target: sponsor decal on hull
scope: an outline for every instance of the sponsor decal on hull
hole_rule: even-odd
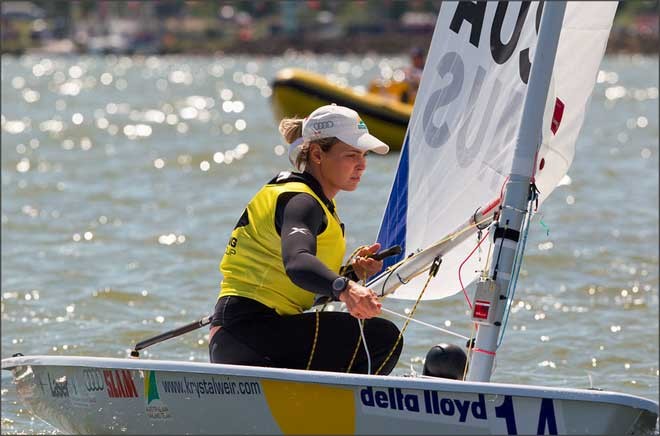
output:
[[[68,379],[64,376],[57,378],[53,378],[49,372],[47,375],[48,379],[48,383],[50,390],[52,398],[68,398],[69,396]]]
[[[178,379],[161,379],[160,383],[164,393],[176,395],[195,396],[198,398],[211,395],[228,396],[261,395],[261,387],[258,382],[238,382],[226,380],[219,380],[214,377],[197,379],[192,380],[185,377]]]
[[[103,375],[109,398],[137,398],[138,394],[130,371],[125,369],[119,370],[103,370]]]
[[[515,436],[518,432],[557,435],[561,429],[557,422],[562,422],[558,415],[553,399],[548,398],[534,399],[529,397],[524,405],[525,413],[521,411],[516,412],[516,403],[511,395],[495,396],[487,402],[485,394],[459,395],[460,398],[452,397],[450,393],[431,390],[414,391],[397,388],[384,388],[367,387],[360,389],[359,395],[364,413],[388,414],[394,413],[421,415],[440,418],[444,422],[456,424],[465,424],[471,427],[499,427],[508,434]],[[494,405],[494,398],[501,398],[498,405]],[[523,404],[518,404],[518,408],[523,408]]]
[[[40,374],[36,374],[35,379],[36,377],[36,382],[39,387],[42,394],[43,396],[46,393],[45,386],[48,386],[42,379]]]
[[[59,373],[55,375],[47,371],[45,377],[49,383],[42,382],[42,375],[36,375],[35,381],[43,393],[49,393],[52,398],[65,401],[69,407],[82,408],[88,409],[97,405],[96,393],[88,388],[86,383],[81,383],[81,378],[85,380],[85,374],[87,370],[83,370],[82,373],[73,371],[68,371],[64,374]]]
[[[146,402],[145,411],[149,418],[159,420],[166,420],[171,418],[171,414],[168,406],[161,401],[155,371],[148,370],[144,372],[144,397]]]
[[[97,392],[105,390],[105,385],[103,372],[100,369],[92,368],[90,369],[85,369],[82,371],[83,383],[84,388],[88,392]]]

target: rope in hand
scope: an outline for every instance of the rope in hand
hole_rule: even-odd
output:
[[[379,374],[380,372],[391,357],[396,349],[402,338],[404,333],[412,318],[431,280],[437,273],[441,262],[440,257],[436,257],[433,262],[429,271],[429,274],[425,283],[418,297],[411,310],[410,314],[408,318],[404,324],[392,348],[387,356],[381,364],[379,368],[375,371],[375,375]]]
[[[311,365],[315,351],[318,339],[319,326],[320,322],[320,315],[319,311],[316,311],[315,314],[316,323],[315,324],[315,332],[313,342],[308,361],[306,366],[306,370],[309,370],[311,367]]]
[[[364,333],[364,325],[362,320],[356,318],[360,332],[357,343],[346,371],[348,373],[350,373],[354,363],[361,343],[365,343],[364,344],[367,360],[367,374],[371,374],[371,357],[368,350]],[[350,261],[354,258],[357,251],[366,246],[362,246],[355,250],[346,263],[350,265]],[[366,281],[366,277],[362,277],[364,278],[360,281],[363,286]]]
[[[377,375],[389,360],[400,342],[407,327],[411,321],[437,329],[462,338],[466,337],[450,331],[413,319],[413,316],[432,278],[437,274],[439,266],[441,262],[440,258],[436,257],[429,269],[429,275],[414,305],[401,330],[394,345],[385,359],[374,374]],[[364,336],[363,323],[358,319],[360,334],[346,372],[349,373],[354,363],[360,345],[363,341],[368,362],[368,373],[370,373],[370,355],[366,345],[366,339]],[[328,303],[326,302],[322,308],[316,311],[316,319],[315,334],[306,369],[310,369],[318,340],[319,322],[320,317],[319,312],[324,310]],[[450,240],[488,221],[491,218],[484,218],[484,219],[471,225],[460,231],[449,235],[432,245],[436,245]],[[360,250],[367,247],[365,244],[356,248],[351,254],[346,262],[340,269],[340,275],[342,275]],[[399,262],[389,267],[388,270],[393,271],[407,260],[404,258]],[[404,316],[390,310],[384,309],[387,312],[398,316],[405,317]],[[363,278],[362,283],[366,282],[366,278]]]
[[[438,256],[434,260],[429,269],[429,275],[418,297],[405,322],[394,345],[386,358],[374,374],[378,374],[391,357],[403,336],[404,332],[411,321],[427,326],[464,339],[469,339],[462,335],[413,319],[413,316],[431,280],[437,273],[442,259]],[[471,229],[472,229],[488,221],[491,218],[486,218],[458,232],[447,236],[436,243],[436,245],[452,239]],[[403,259],[402,261],[389,267],[388,270],[392,271],[401,264],[407,260]],[[382,310],[392,314],[403,317],[403,316],[395,312],[385,309]],[[486,238],[485,237],[476,244],[475,251]],[[486,261],[490,259],[490,245]],[[467,372],[467,360],[466,365],[463,372]],[[473,327],[473,335],[474,333],[474,325]]]
[[[366,344],[366,340],[364,335],[363,324],[358,318],[357,320],[360,332],[357,343],[348,366],[346,372],[350,373],[354,363],[361,343],[364,342],[364,346],[367,357],[367,369],[369,374],[371,371],[371,358]],[[327,301],[321,309],[315,312],[316,323],[315,326],[315,332],[312,346],[306,369],[309,370],[312,362],[318,340],[318,336],[320,320],[320,312],[324,310],[328,303]],[[367,247],[366,244],[358,247],[353,251],[344,265],[340,269],[340,275],[344,275],[345,271],[357,255],[360,250]],[[366,281],[366,277],[360,281],[364,284]]]
[[[367,320],[360,320],[358,317],[357,321],[360,332],[360,337],[354,351],[353,357],[350,364],[348,369],[352,368],[352,365],[357,354],[361,340],[364,347],[367,360],[367,374],[371,374],[371,357],[367,345],[367,343],[364,331],[364,324]],[[365,272],[364,276],[360,278],[360,284],[365,286],[367,278]]]
[[[414,314],[432,278],[436,276],[441,262],[440,257],[436,257],[429,268],[429,275],[417,299],[398,336],[392,348],[384,360],[374,374],[378,375],[391,357],[399,344],[408,325],[412,321],[435,328],[460,337],[467,339],[466,337],[413,319]],[[491,218],[486,218],[460,231],[450,235],[438,241],[435,245],[448,241],[488,221]],[[350,370],[360,344],[359,339],[348,370]],[[389,267],[388,270],[393,271],[407,259],[405,259]],[[358,247],[352,254],[347,263],[353,258],[359,249],[364,247]],[[401,316],[395,312],[384,309],[386,312]],[[362,325],[360,323],[361,332],[363,337]],[[366,339],[365,341],[365,351],[366,349]],[[367,355],[369,359],[368,350]]]

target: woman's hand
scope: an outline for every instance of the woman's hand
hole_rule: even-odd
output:
[[[339,300],[345,303],[348,310],[351,315],[359,319],[367,319],[372,318],[380,314],[382,305],[378,300],[377,296],[372,290],[361,285],[353,281],[349,281],[347,288],[339,296]]]
[[[383,261],[379,261],[369,257],[366,257],[376,253],[380,250],[381,244],[377,242],[369,246],[364,247],[357,252],[352,264],[354,270],[358,278],[365,280],[369,277],[379,272],[383,266]]]

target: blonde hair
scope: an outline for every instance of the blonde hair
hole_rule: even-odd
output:
[[[327,152],[339,140],[335,137],[330,137],[309,141],[305,140],[302,144],[298,146],[299,151],[296,157],[295,166],[299,171],[304,171],[309,159],[309,151],[311,143],[316,143],[323,151]],[[282,119],[279,125],[279,131],[288,144],[292,144],[297,139],[302,137],[302,130],[303,118],[292,117],[294,118],[286,118]]]
[[[293,117],[295,118],[286,118],[282,119],[279,125],[279,131],[286,141],[289,144],[293,143],[296,139],[302,136],[302,127],[303,119]]]

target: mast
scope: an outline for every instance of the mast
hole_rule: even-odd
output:
[[[512,279],[514,258],[519,242],[519,238],[529,200],[531,176],[534,170],[536,154],[541,143],[544,110],[566,6],[565,1],[559,2],[545,2],[539,33],[537,46],[532,67],[519,130],[516,140],[511,173],[508,179],[493,250],[494,255],[490,267],[490,276],[478,283],[473,308],[473,320],[479,324],[475,345],[471,353],[468,380],[486,382],[490,380],[498,339],[506,305],[506,294],[509,284]]]

